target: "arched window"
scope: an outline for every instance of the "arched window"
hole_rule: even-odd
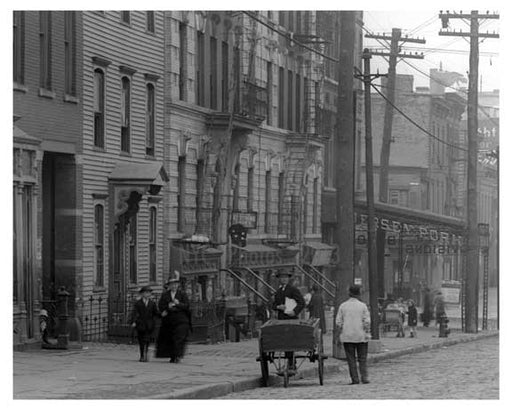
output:
[[[156,207],[151,207],[149,215],[149,272],[149,278],[150,282],[156,282],[157,256],[156,258],[157,234],[157,211]]]
[[[52,86],[52,81],[51,64],[52,58],[51,51],[52,53],[51,40],[52,27],[51,20],[51,11],[39,11],[40,33],[39,32],[40,41],[40,87],[47,90],[51,90]]]
[[[130,151],[130,93],[130,81],[128,77],[123,77],[122,80],[121,107],[121,151],[129,153]]]
[[[104,287],[104,210],[103,205],[97,204],[94,209],[95,209],[95,275],[95,286],[100,287]]]
[[[154,11],[146,11],[146,28],[148,32],[155,33],[155,24]]]
[[[94,74],[94,145],[97,147],[104,148],[104,128],[105,106],[105,89],[104,72],[100,69],[95,69]]]
[[[146,154],[150,156],[155,156],[155,89],[153,84],[148,83],[146,87],[147,96],[146,105]]]
[[[14,81],[19,84],[25,84],[24,74],[25,70],[24,68],[25,64],[25,11],[13,11],[13,18],[14,22],[13,27],[13,59],[14,67],[13,71]]]
[[[129,272],[130,284],[137,284],[137,214],[133,214],[129,220]]]

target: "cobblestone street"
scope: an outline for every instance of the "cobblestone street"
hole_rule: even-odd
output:
[[[349,385],[348,369],[345,364],[341,373],[334,375],[328,375],[324,381],[324,386],[320,386],[317,378],[298,380],[291,380],[289,388],[277,387],[261,388],[228,395],[218,399],[370,399],[374,400],[391,399],[499,399],[499,341],[498,337],[490,338],[443,348],[384,361],[369,366],[370,385]]]

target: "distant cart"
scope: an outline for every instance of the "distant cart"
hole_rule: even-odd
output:
[[[260,362],[262,377],[262,384],[264,387],[268,386],[269,372],[269,363],[273,364],[278,375],[283,377],[284,381],[284,387],[289,386],[289,378],[295,374],[303,363],[307,360],[318,363],[318,373],[320,385],[323,385],[324,367],[324,360],[328,358],[324,353],[322,332],[319,324],[320,320],[316,318],[306,320],[281,320],[271,319],[261,326],[259,340],[259,356],[256,360]],[[288,359],[285,355],[285,352],[292,352],[294,367],[290,368]]]

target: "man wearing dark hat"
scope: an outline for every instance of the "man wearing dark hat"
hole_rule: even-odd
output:
[[[276,275],[279,279],[280,285],[274,296],[274,300],[272,308],[277,311],[279,320],[296,319],[305,306],[305,301],[299,289],[289,283],[292,274],[280,270]]]
[[[359,364],[359,369],[362,383],[369,383],[366,360],[367,362],[368,344],[370,329],[370,315],[367,306],[359,300],[361,292],[359,285],[352,285],[349,289],[349,299],[340,305],[336,318],[336,325],[341,329],[340,340],[343,344],[349,368],[350,376],[352,380],[350,384],[359,384],[359,378],[356,359],[356,353]]]
[[[296,319],[305,306],[305,301],[299,289],[289,283],[291,274],[283,271],[278,271],[277,275],[280,285],[275,294],[272,309],[277,310],[278,320]],[[288,360],[289,368],[294,369],[295,365],[293,357],[293,351],[289,352],[285,352],[285,356]]]
[[[140,362],[148,362],[148,351],[150,340],[155,328],[155,318],[160,316],[155,302],[151,298],[152,289],[148,286],[143,286],[140,290],[141,297],[134,305],[130,322],[132,323],[132,327],[136,329],[138,338],[140,353]]]
[[[169,278],[166,284],[168,288],[162,295],[159,301],[158,306],[162,316],[162,321],[157,343],[157,348],[156,357],[169,357],[171,363],[178,363],[184,354],[188,335],[191,325],[191,316],[189,308],[189,301],[185,291],[180,289],[179,271],[175,271],[173,276]]]

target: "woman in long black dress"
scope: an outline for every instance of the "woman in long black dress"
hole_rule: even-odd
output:
[[[169,357],[171,363],[177,363],[183,357],[190,328],[190,318],[189,301],[185,291],[181,290],[179,286],[179,273],[175,271],[175,277],[169,279],[167,283],[167,291],[163,293],[159,301],[158,306],[162,316],[162,321],[160,330],[157,341],[157,346],[156,357]]]
[[[310,318],[320,318],[320,325],[322,333],[326,334],[326,324],[325,317],[324,302],[318,286],[315,284],[311,287],[310,291],[312,294],[310,302],[307,308],[310,313]]]

